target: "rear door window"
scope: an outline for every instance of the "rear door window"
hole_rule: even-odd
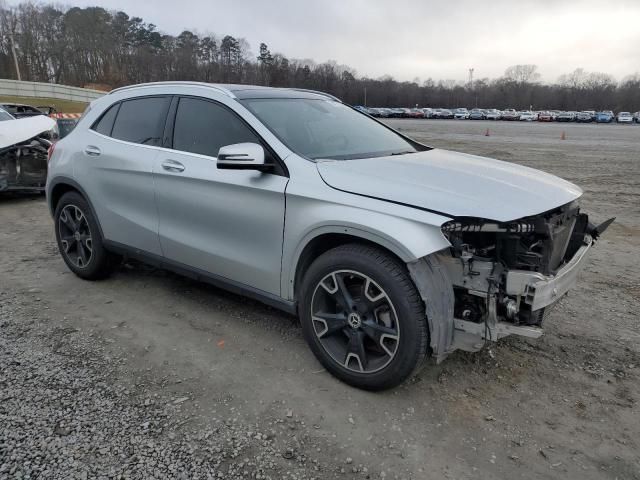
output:
[[[162,142],[162,137],[167,110],[169,105],[170,97],[146,97],[122,101],[120,105],[111,134],[112,137],[121,140],[145,145],[160,146]]]
[[[258,137],[235,113],[220,105],[210,101],[186,97],[180,99],[176,113],[173,138],[173,149],[188,152],[217,157],[219,149],[223,146],[244,142],[261,143]]]

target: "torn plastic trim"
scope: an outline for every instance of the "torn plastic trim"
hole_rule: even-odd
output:
[[[440,256],[445,254],[441,251],[418,259],[407,264],[408,269],[425,305],[426,314],[429,327],[431,352],[438,364],[444,360],[451,352],[450,348],[453,342],[454,328],[454,295],[453,286],[446,269],[440,260]]]

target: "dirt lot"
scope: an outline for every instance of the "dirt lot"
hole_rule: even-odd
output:
[[[615,215],[618,219],[595,247],[578,287],[554,311],[546,324],[547,334],[537,341],[509,338],[478,354],[456,353],[440,366],[430,365],[411,381],[395,390],[376,394],[351,389],[324,372],[305,345],[295,319],[270,308],[223,291],[138,264],[126,264],[108,281],[86,283],[68,272],[56,249],[51,222],[43,198],[0,198],[0,478],[301,478],[502,479],[507,478],[640,479],[639,346],[640,275],[638,265],[640,210],[640,126],[572,125],[494,122],[397,120],[389,122],[404,132],[434,146],[481,154],[540,168],[578,183],[585,191],[583,206],[598,222]]]

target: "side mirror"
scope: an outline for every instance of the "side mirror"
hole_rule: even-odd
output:
[[[255,143],[240,143],[221,147],[218,153],[217,162],[217,168],[222,169],[245,170],[252,170],[265,171],[269,170],[272,166],[265,163],[265,154],[262,146]]]

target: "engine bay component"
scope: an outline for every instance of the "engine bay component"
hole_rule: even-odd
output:
[[[552,306],[576,283],[578,273],[584,264],[585,255],[597,237],[612,223],[611,219],[596,227],[590,223],[586,214],[581,213],[578,205],[574,202],[542,214],[505,223],[475,218],[458,218],[443,225],[442,231],[452,245],[449,254],[440,257],[454,286],[455,348],[476,350],[482,346],[472,338],[496,340],[503,336],[516,333],[527,336],[538,336],[542,334],[541,327]]]

